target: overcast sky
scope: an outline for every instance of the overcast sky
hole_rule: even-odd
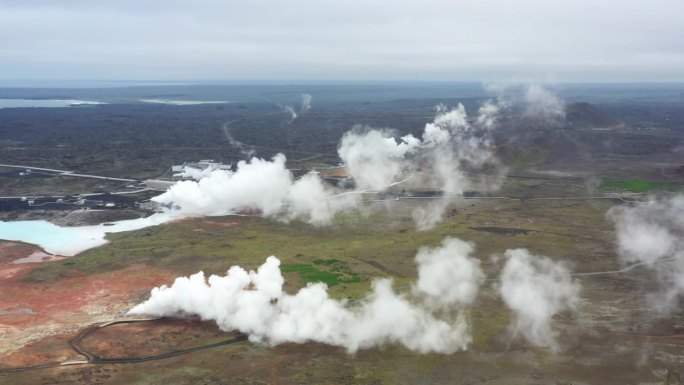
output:
[[[578,81],[684,81],[684,0],[454,0],[448,1],[426,0],[308,0],[157,0],[0,0],[0,80],[37,79],[153,80],[252,79],[353,80]]]

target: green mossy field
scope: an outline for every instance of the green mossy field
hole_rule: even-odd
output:
[[[653,181],[632,179],[630,180],[610,180],[602,182],[600,186],[603,190],[612,190],[627,191],[637,193],[642,193],[657,190],[677,191],[682,189],[682,183],[673,182]]]

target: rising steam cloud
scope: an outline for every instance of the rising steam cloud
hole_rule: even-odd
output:
[[[554,92],[546,86],[539,84],[494,83],[489,84],[485,87],[488,91],[497,95],[498,105],[508,107],[514,107],[521,110],[524,117],[543,121],[547,123],[555,123],[565,118],[565,106],[563,100]]]
[[[473,245],[457,239],[445,239],[441,247],[421,249],[417,255],[418,279],[409,294],[399,294],[393,290],[391,279],[374,280],[370,295],[356,304],[330,298],[325,283],[310,284],[293,295],[283,292],[284,279],[279,268],[280,262],[276,257],[269,257],[264,264],[255,271],[247,271],[237,266],[231,267],[225,276],[212,275],[207,279],[202,272],[188,277],[177,278],[171,287],[164,286],[153,289],[149,300],[133,308],[128,314],[144,314],[160,316],[195,314],[206,320],[214,320],[222,330],[238,330],[249,335],[251,341],[275,345],[287,342],[303,343],[310,341],[344,347],[349,353],[390,343],[400,344],[409,349],[423,353],[431,352],[448,353],[466,349],[471,341],[470,329],[463,311],[473,302],[484,279],[478,260],[471,257]]]
[[[281,107],[282,111],[288,114],[289,116],[288,121],[287,119],[287,124],[290,124],[299,117],[297,113],[294,109],[293,107],[285,105],[284,105],[282,106]]]
[[[215,170],[197,181],[179,181],[164,193],[151,199],[161,205],[175,209],[178,213],[189,216],[210,216],[234,214],[239,211],[254,210],[266,217],[276,217],[282,219],[301,219],[315,225],[320,225],[329,223],[334,214],[355,204],[356,195],[348,195],[330,199],[332,193],[325,188],[323,182],[317,174],[312,172],[297,180],[285,166],[285,155],[278,154],[271,161],[253,157],[250,161],[239,161],[236,171],[224,170]]]
[[[522,336],[533,345],[549,347],[555,350],[558,348],[557,333],[553,330],[551,325],[553,316],[563,311],[576,309],[579,302],[580,285],[571,278],[569,271],[565,265],[545,257],[532,255],[525,249],[506,250],[505,256],[506,262],[501,275],[500,293],[504,302],[513,312],[512,330],[515,336]]]
[[[493,154],[488,133],[495,123],[499,107],[494,102],[487,102],[481,109],[474,123],[469,123],[465,108],[461,105],[451,110],[439,105],[434,121],[427,124],[420,139],[410,135],[395,139],[391,131],[356,127],[342,137],[338,152],[355,184],[351,191],[342,191],[326,184],[313,172],[297,180],[285,166],[285,156],[280,154],[269,160],[256,158],[238,163],[236,171],[220,170],[190,171],[195,181],[181,181],[153,200],[165,207],[175,208],[180,215],[226,215],[245,210],[255,210],[265,216],[288,220],[300,219],[315,225],[329,224],[336,213],[356,207],[360,201],[360,192],[381,192],[396,184],[410,181],[416,185],[429,185],[444,192],[447,196],[461,195],[465,189],[470,187],[490,189],[497,186],[503,174]],[[444,198],[434,201],[415,210],[414,217],[420,230],[431,227],[440,221],[448,203]],[[476,178],[468,176],[467,170],[482,168],[489,165],[494,172],[481,174]]]
[[[379,191],[389,185],[394,181],[405,180],[408,186],[428,186],[442,191],[445,196],[460,196],[467,188],[477,188],[487,190],[497,189],[500,184],[503,173],[493,152],[489,132],[494,126],[501,106],[489,101],[482,106],[475,121],[470,123],[464,106],[460,104],[451,110],[442,105],[437,107],[437,114],[433,122],[426,124],[420,139],[409,134],[396,140],[391,130],[380,130],[357,126],[343,136],[338,149],[338,153],[358,189]],[[430,228],[440,221],[448,204],[448,200],[438,200],[415,211],[414,218],[420,230]],[[489,168],[490,173],[484,173],[475,178],[467,172]]]
[[[287,124],[291,124],[298,118],[300,114],[303,114],[307,112],[311,109],[312,96],[309,94],[302,94],[300,103],[298,111],[295,110],[295,107],[288,105],[278,105],[282,111],[288,114],[289,116],[286,122]]]
[[[243,143],[235,139],[230,132],[230,129],[229,129],[231,122],[223,123],[222,129],[225,137],[233,148],[238,149],[243,156],[250,158],[254,156],[255,152],[254,148]]]
[[[273,345],[289,342],[301,343],[311,341],[344,347],[349,353],[390,343],[402,345],[414,351],[448,353],[466,349],[471,341],[470,329],[465,312],[475,301],[485,277],[476,258],[471,257],[474,247],[471,243],[449,237],[437,248],[422,248],[416,255],[418,278],[407,293],[397,293],[388,279],[376,279],[367,298],[353,303],[330,298],[324,283],[311,284],[294,294],[284,293],[279,259],[273,256],[254,272],[232,266],[224,276],[197,274],[176,279],[172,286],[154,288],[148,300],[132,309],[129,313],[163,316],[195,314],[206,320],[214,320],[222,330],[238,330],[249,335],[252,341]],[[468,189],[492,190],[502,182],[503,170],[494,155],[490,134],[497,125],[498,114],[511,103],[499,99],[482,104],[475,117],[469,118],[463,104],[451,109],[439,105],[433,122],[426,124],[420,136],[407,135],[397,138],[393,131],[357,126],[343,136],[337,151],[354,183],[354,188],[345,191],[326,185],[314,171],[297,180],[286,167],[285,155],[279,154],[270,160],[256,158],[238,163],[235,171],[215,170],[196,181],[181,181],[153,200],[184,215],[224,215],[252,209],[264,216],[283,220],[300,219],[316,225],[329,224],[336,213],[359,206],[361,193],[385,191],[393,186],[427,187],[442,191],[445,197],[415,209],[414,218],[420,229],[429,228],[441,220],[451,196],[460,196]],[[551,327],[553,316],[563,311],[576,309],[580,285],[571,278],[567,267],[548,258],[535,256],[523,249],[507,250],[499,288],[503,300],[513,313],[513,331],[535,345],[557,348],[557,335]],[[530,102],[541,93],[534,91]]]
[[[300,110],[301,113],[305,113],[309,111],[311,109],[312,105],[312,95],[306,93],[301,95],[301,99]]]
[[[426,124],[420,136],[407,135],[397,138],[393,130],[357,126],[342,136],[337,152],[354,183],[353,189],[343,191],[325,184],[316,174],[309,174],[297,181],[285,167],[285,156],[280,154],[270,160],[256,158],[238,163],[236,172],[222,170],[194,172],[191,176],[199,181],[185,181],[173,186],[165,193],[153,199],[164,206],[176,208],[177,215],[219,215],[232,214],[242,210],[257,210],[264,216],[286,220],[300,219],[316,225],[327,225],[338,212],[358,207],[360,194],[367,192],[381,192],[399,184],[404,188],[425,188],[440,191],[443,199],[434,199],[416,208],[412,214],[419,230],[429,229],[441,221],[451,198],[461,196],[466,190],[493,191],[501,185],[505,171],[495,156],[491,136],[492,130],[496,127],[500,112],[512,106],[509,98],[503,92],[494,100],[486,101],[472,118],[468,117],[465,107],[460,104],[454,108],[438,105],[434,120]],[[562,103],[550,92],[539,86],[528,86],[525,93],[525,102],[532,114],[554,116],[562,112]],[[303,94],[300,113],[309,110],[311,103],[311,95]],[[291,106],[281,106],[294,120],[297,114]],[[224,124],[224,130],[231,143],[235,142]]]
[[[659,292],[649,302],[654,309],[664,313],[682,309],[682,296],[684,292],[684,195],[679,195],[669,198],[655,199],[629,206],[617,206],[610,209],[607,216],[615,223],[618,249],[618,255],[622,264],[640,263],[650,269],[656,271],[661,288]]]
[[[525,115],[529,117],[535,117],[550,121],[561,119],[565,118],[565,112],[564,103],[559,99],[557,95],[545,88],[539,85],[527,85],[524,96],[525,106]]]

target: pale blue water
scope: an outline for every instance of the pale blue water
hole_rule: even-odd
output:
[[[4,240],[25,242],[39,246],[48,253],[66,256],[71,256],[94,247],[100,246],[107,243],[106,233],[112,233],[135,230],[164,223],[173,219],[170,215],[159,213],[146,218],[119,221],[104,225],[73,227],[61,227],[46,221],[14,221],[8,222],[0,221],[0,239]]]
[[[66,107],[78,105],[90,105],[103,104],[100,102],[93,101],[73,100],[49,99],[0,99],[0,109],[5,108],[32,107]]]
[[[0,239],[25,242],[41,246],[48,253],[64,255],[72,255],[76,251],[83,248],[90,248],[98,246],[105,243],[103,235],[96,232],[85,230],[90,227],[75,228],[63,227],[58,226],[46,221],[17,221],[15,222],[0,222]]]

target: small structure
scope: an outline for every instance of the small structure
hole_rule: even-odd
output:
[[[172,165],[171,169],[174,179],[197,179],[192,176],[202,173],[208,174],[210,172],[216,170],[232,170],[232,164],[224,164],[210,159],[207,159],[196,162],[186,162],[181,165]]]

